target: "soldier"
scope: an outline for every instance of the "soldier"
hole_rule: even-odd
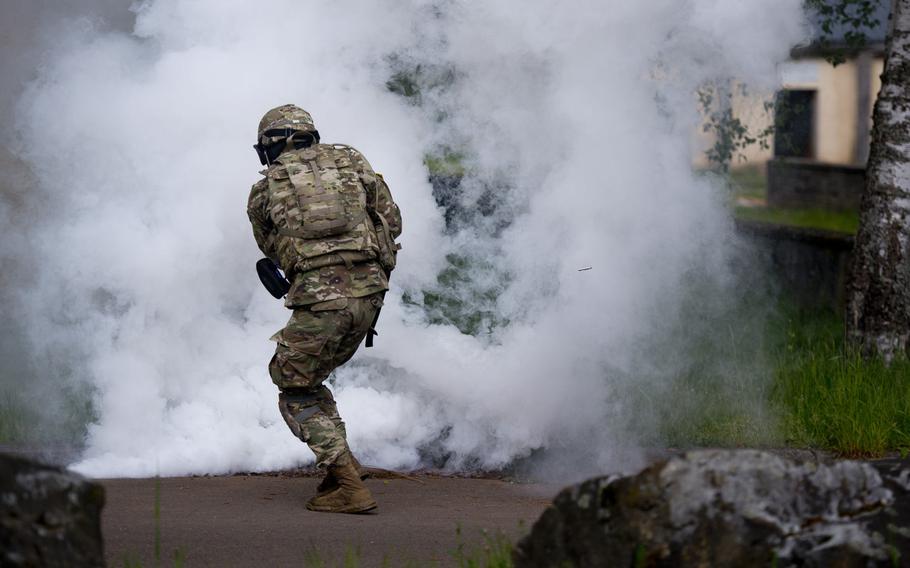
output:
[[[293,311],[287,326],[270,338],[278,343],[269,367],[270,376],[279,389],[279,409],[290,430],[313,450],[318,468],[327,470],[315,496],[307,502],[308,510],[359,514],[378,506],[360,476],[364,472],[347,445],[345,426],[338,413],[333,396],[324,383],[332,371],[349,360],[365,337],[372,338],[373,326],[396,259],[397,246],[394,241],[402,231],[400,213],[381,174],[375,173],[362,154],[350,146],[322,144],[310,114],[294,105],[284,105],[268,111],[259,124],[256,149],[265,168],[264,178],[253,185],[248,204],[248,214],[258,247],[284,271],[291,284],[284,304]]]

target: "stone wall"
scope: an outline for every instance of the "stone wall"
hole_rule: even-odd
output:
[[[829,164],[806,159],[776,158],[767,162],[768,189],[767,194],[768,205],[772,207],[813,207],[835,209],[858,209],[865,181],[865,169],[861,167]]]
[[[811,309],[828,309],[839,312],[843,310],[845,299],[845,289],[854,240],[851,235],[834,232],[747,221],[737,221],[738,232],[753,244],[762,264],[771,275],[781,297],[799,307]]]

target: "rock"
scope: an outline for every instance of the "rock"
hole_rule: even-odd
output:
[[[104,501],[104,492],[101,486],[65,469],[43,465],[23,458],[0,453],[0,566],[52,567],[57,566],[104,566],[100,516]]]
[[[894,466],[845,461],[826,464],[792,461],[764,451],[702,450],[660,462],[633,476],[596,478],[563,490],[516,549],[514,557],[516,567],[576,566],[581,567],[685,567],[728,566],[745,567],[824,566],[853,567],[910,565],[910,471]]]

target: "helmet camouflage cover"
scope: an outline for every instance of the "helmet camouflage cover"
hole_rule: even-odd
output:
[[[264,142],[264,138],[285,137],[287,130],[313,133],[317,133],[311,114],[293,104],[287,104],[269,110],[263,117],[259,124],[257,138],[258,142]],[[283,131],[273,133],[271,131]]]

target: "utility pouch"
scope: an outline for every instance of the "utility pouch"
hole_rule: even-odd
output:
[[[397,253],[401,249],[401,245],[395,242],[391,232],[389,224],[385,217],[379,211],[379,189],[374,190],[373,201],[370,213],[373,221],[374,234],[376,235],[379,249],[378,261],[388,277],[394,269],[397,262]],[[385,183],[380,174],[376,174],[384,186]]]
[[[374,227],[377,238],[379,249],[378,261],[388,276],[395,268],[397,260],[397,252],[401,249],[401,245],[395,242],[393,238],[387,221],[380,213],[374,212],[375,219],[378,223],[374,222]]]
[[[264,258],[256,262],[256,270],[261,282],[271,295],[277,299],[280,299],[287,295],[291,285],[281,272],[276,264],[270,258]]]

